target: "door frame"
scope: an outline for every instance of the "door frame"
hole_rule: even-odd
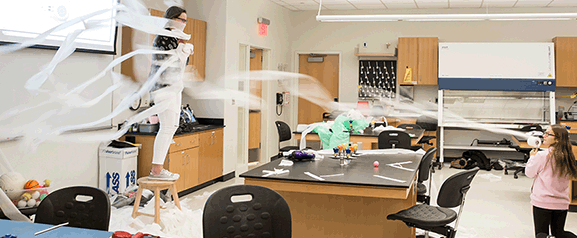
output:
[[[264,102],[273,102],[272,87],[272,81],[262,81],[261,102],[261,141],[259,161],[260,164],[269,162],[271,160],[266,155],[270,154],[270,142],[269,137],[270,133],[275,132],[276,134],[276,128],[269,125],[274,119],[272,115],[268,115],[271,113]],[[238,128],[239,132],[237,136],[239,149],[237,147],[238,153],[236,171],[238,175],[247,171],[248,171],[248,147],[249,109],[247,104],[243,107],[239,108],[243,112],[241,116],[244,118],[239,118],[239,123]],[[239,42],[239,72],[246,72],[250,71],[250,49],[254,48],[263,50],[262,70],[271,70],[270,62],[271,62],[272,49],[254,44]],[[239,81],[239,85],[243,84],[243,91],[248,94],[249,92],[249,81]]]
[[[339,73],[338,80],[339,85],[338,90],[338,95],[339,101],[341,97],[342,73],[342,51],[296,51],[294,57],[294,62],[293,60],[294,65],[295,73],[299,73],[299,55],[306,54],[304,55],[317,54],[323,54],[330,55],[328,54],[338,55],[339,59],[339,63],[338,72]],[[298,124],[298,98],[296,98],[296,95],[293,95],[291,99],[294,103],[293,103],[290,111],[297,112],[297,113],[292,113],[292,116],[290,118],[290,127],[296,129]],[[298,90],[298,81],[292,86]],[[296,142],[296,138],[292,138],[295,140]]]

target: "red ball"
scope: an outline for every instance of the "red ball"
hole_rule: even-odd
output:
[[[39,184],[36,180],[30,180],[25,184],[24,189],[34,189],[39,188],[40,185]]]

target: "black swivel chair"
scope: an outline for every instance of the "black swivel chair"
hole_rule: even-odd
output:
[[[530,152],[533,148],[522,148],[518,145],[510,145],[510,147],[515,149],[517,151],[523,153],[524,158],[522,164],[515,166],[511,166],[504,168],[504,174],[506,175],[508,174],[508,170],[514,170],[514,178],[516,179],[518,178],[518,174],[522,172],[524,173],[525,171],[525,165],[527,162],[530,156]],[[521,132],[523,132],[538,131],[543,132],[542,126],[538,125],[528,125],[521,128]]]
[[[82,186],[74,186],[57,190],[47,195],[38,206],[34,223],[39,223],[55,225],[69,222],[69,226],[73,227],[84,228],[108,231],[110,221],[111,207],[110,201],[108,195],[103,191],[97,188]]]
[[[298,150],[300,148],[297,146],[286,146],[281,148],[280,145],[281,142],[290,140],[292,137],[292,132],[289,126],[289,125],[282,121],[276,121],[275,123],[276,125],[279,137],[279,142],[278,146],[279,148],[279,152],[278,154],[279,158],[282,157],[282,151]]]
[[[422,129],[419,125],[415,124],[401,124],[397,126],[397,128],[408,129]]]
[[[218,190],[209,197],[205,205],[203,213],[203,228],[204,238],[241,237],[265,237],[290,238],[292,233],[292,227],[290,210],[287,203],[281,195],[271,189],[264,187],[252,185],[235,185]],[[237,198],[247,197],[244,195],[249,195],[251,199],[245,198],[240,201],[232,202]]]
[[[430,131],[437,131],[438,126],[438,122],[436,118],[432,118],[424,115],[421,116],[416,119],[416,124],[420,126],[423,129],[425,129],[425,132]],[[430,141],[437,138],[435,137],[437,136],[431,136],[425,135],[419,140],[418,144],[427,144],[433,147],[433,143]],[[433,172],[435,166],[438,166],[438,170],[442,168],[442,164],[436,161],[435,157],[433,164]]]
[[[427,195],[427,191],[431,189],[432,179],[431,175],[432,171],[432,161],[434,157],[435,152],[437,151],[437,147],[430,147],[427,151],[423,156],[420,163],[419,168],[417,182],[418,180],[417,187],[417,201],[429,205],[430,203],[430,191]],[[429,182],[428,187],[423,184],[423,182],[428,180]]]
[[[402,211],[387,216],[387,220],[399,220],[404,222],[410,227],[414,227],[425,230],[427,232],[431,231],[440,234],[449,238],[455,238],[457,230],[459,218],[463,208],[465,201],[466,194],[470,188],[470,185],[479,169],[478,167],[473,169],[456,173],[445,180],[440,189],[437,200],[438,207],[425,204],[418,204]],[[458,213],[449,208],[460,206]],[[456,220],[455,226],[451,227],[447,225]]]
[[[392,131],[384,131],[379,134],[378,139],[378,148],[381,149],[398,148],[411,149],[411,140],[409,134],[403,131],[394,131],[390,130]]]
[[[397,126],[397,128],[408,129],[408,130],[415,129],[422,129],[419,125],[415,124],[401,124]],[[411,146],[411,150],[417,151],[418,150],[422,148],[422,144],[419,139],[419,142],[416,143],[419,144],[415,146]]]

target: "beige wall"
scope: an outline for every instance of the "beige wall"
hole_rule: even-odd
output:
[[[292,12],[292,18],[291,39],[293,52],[304,51],[342,51],[341,85],[339,98],[344,102],[357,102],[356,86],[358,81],[358,60],[354,53],[355,48],[359,43],[366,42],[370,44],[384,44],[388,42],[396,47],[399,37],[438,36],[440,42],[550,42],[554,36],[577,36],[577,21],[524,21],[492,22],[488,21],[476,22],[375,22],[353,23],[321,23],[314,20],[318,11]],[[421,14],[446,13],[485,13],[485,8],[476,10],[469,10],[389,11],[385,14],[408,14],[412,13]],[[428,86],[419,86],[415,91],[416,100],[427,101],[432,98],[436,97],[436,92],[430,92],[435,88]],[[577,8],[551,9],[536,9],[526,8],[499,12],[575,12]],[[382,12],[368,11],[322,11],[320,15],[361,14],[383,14]],[[491,9],[489,13],[498,13]]]
[[[268,0],[229,0],[226,5],[226,57],[224,61],[227,75],[238,72],[239,66],[239,45],[243,44],[270,50],[270,59],[267,66],[263,67],[276,70],[279,63],[289,64],[291,60],[291,22],[290,11]],[[226,127],[225,136],[225,152],[224,170],[225,174],[237,168],[238,140],[238,130],[246,129],[243,125],[239,125],[238,110],[238,104],[233,105],[231,100],[225,100],[224,107],[224,115]],[[273,121],[280,119],[285,120],[290,114],[290,110],[286,110],[281,117],[277,117],[274,110],[274,93],[280,90],[277,81],[263,85],[263,98],[269,102],[263,110],[263,131],[268,131],[261,139],[265,151],[269,150],[271,155],[276,152],[278,137]],[[259,36],[257,32],[257,17],[263,17],[271,20],[267,36]],[[238,80],[226,79],[225,88],[238,89]],[[269,94],[264,94],[267,90]]]

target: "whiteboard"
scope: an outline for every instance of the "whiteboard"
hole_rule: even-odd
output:
[[[524,79],[555,79],[554,43],[439,43],[439,78],[501,78]]]
[[[37,105],[49,98],[43,94],[33,95],[24,88],[25,82],[51,61],[56,51],[41,49],[26,49],[12,53],[0,55],[0,100],[0,115],[13,108]],[[75,52],[57,66],[53,74],[59,87],[71,89],[100,72],[113,60],[113,56]],[[84,109],[77,109],[58,115],[54,115],[39,126],[53,128],[65,125],[72,125],[90,122],[108,115],[112,110],[112,95],[107,95],[104,99],[92,107]],[[33,122],[42,114],[51,110],[62,108],[60,104],[52,104],[22,113],[17,116],[0,121],[0,139],[19,135],[18,126]],[[81,95],[90,98],[96,97],[112,84],[111,76],[107,75],[85,90]],[[95,128],[110,127],[112,123],[110,120],[94,127]],[[47,83],[41,88],[54,88]]]

